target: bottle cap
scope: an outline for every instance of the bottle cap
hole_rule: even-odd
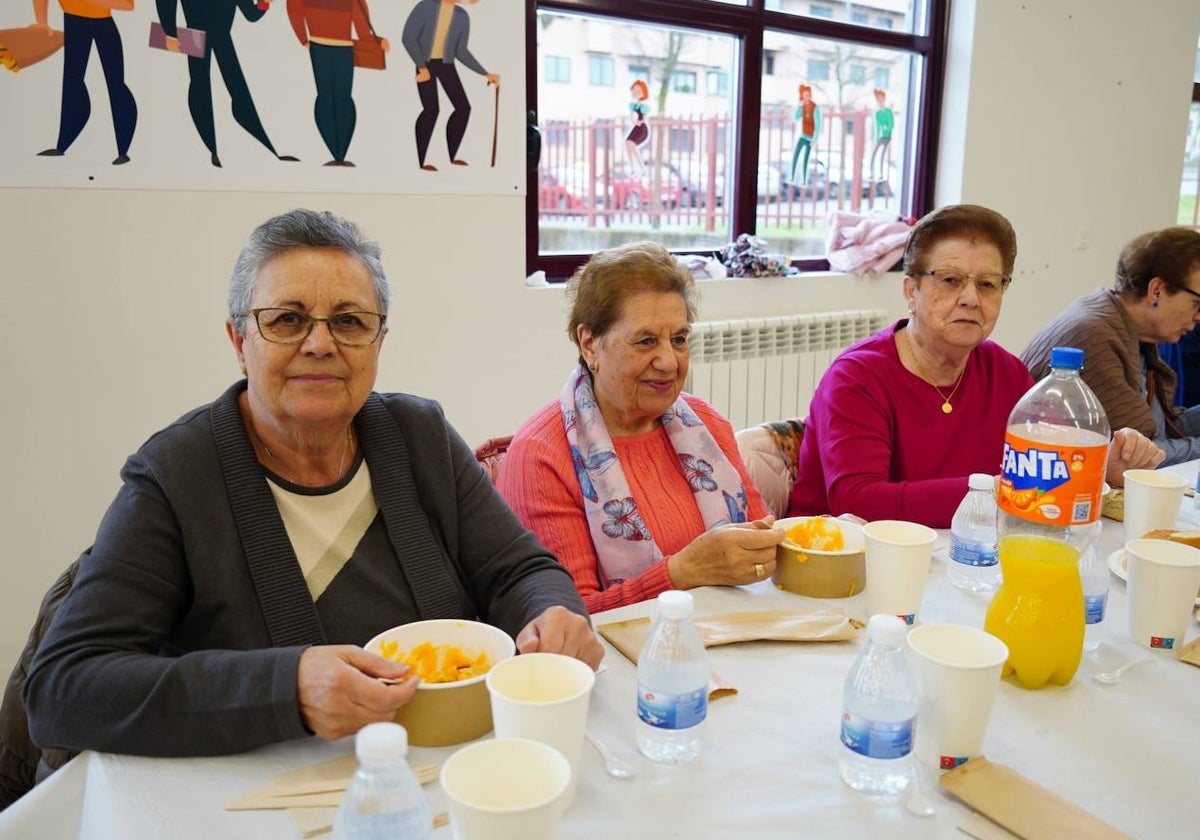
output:
[[[1082,349],[1071,347],[1054,347],[1051,352],[1050,367],[1054,369],[1066,369],[1078,371],[1083,368],[1084,354]]]
[[[360,763],[374,765],[391,763],[404,760],[408,749],[407,731],[404,727],[393,722],[382,722],[365,725],[356,735],[355,744],[356,757]]]
[[[673,620],[679,620],[692,617],[693,611],[693,599],[691,594],[685,591],[673,590],[661,592],[657,598],[657,608],[660,615],[665,618]]]
[[[994,491],[995,487],[995,480],[992,475],[980,473],[972,473],[969,478],[969,488],[972,490],[979,490]]]
[[[904,643],[908,629],[906,623],[899,616],[884,614],[878,614],[870,617],[868,624],[868,637],[873,642],[890,645],[900,645]]]

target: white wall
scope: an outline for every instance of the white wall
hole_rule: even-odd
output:
[[[444,197],[0,189],[0,276],[5,312],[0,338],[2,504],[1,508],[0,671],[16,658],[44,588],[90,541],[115,488],[120,464],[149,434],[191,407],[213,399],[238,373],[223,331],[225,285],[231,263],[250,228],[271,214],[298,205],[330,209],[353,218],[381,242],[395,293],[379,388],[435,396],[470,443],[510,432],[534,409],[554,396],[572,359],[561,291],[524,288],[523,199],[513,197]],[[996,336],[1016,351],[1061,303],[1108,279],[1118,247],[1137,232],[1173,222],[1200,9],[1192,0],[1158,0],[1139,16],[1133,38],[1128,4],[1112,0],[955,0],[955,37],[974,46],[953,51],[951,114],[941,142],[946,164],[938,202],[965,200],[992,205],[1012,218],[1021,241],[1018,273]],[[704,284],[701,317],[710,319],[881,306],[902,313],[896,277],[867,281],[824,275],[783,280],[749,280]],[[102,94],[92,119],[107,131]],[[1076,249],[1078,231],[1086,232],[1087,248]]]

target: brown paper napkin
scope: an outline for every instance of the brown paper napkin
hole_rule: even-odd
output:
[[[863,624],[836,611],[821,610],[765,611],[713,615],[695,619],[693,623],[705,647],[748,641],[834,641],[855,638]],[[630,661],[636,665],[639,653],[649,635],[652,621],[648,618],[640,618],[600,625],[596,630]],[[723,682],[717,674],[711,673],[709,700],[738,693],[736,688]]]
[[[1132,840],[1127,835],[1006,766],[991,763],[984,757],[977,757],[942,775],[940,781],[941,786],[990,820],[1023,840]]]
[[[1176,655],[1180,661],[1200,667],[1200,638],[1198,638],[1178,649]],[[1197,610],[1197,617],[1200,621],[1200,607]]]

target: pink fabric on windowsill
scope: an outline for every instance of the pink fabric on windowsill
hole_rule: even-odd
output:
[[[826,251],[831,269],[868,277],[876,276],[890,269],[901,257],[911,227],[908,222],[893,216],[872,216],[834,210],[829,216],[826,227]]]

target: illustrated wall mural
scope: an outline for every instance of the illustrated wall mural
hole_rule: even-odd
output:
[[[523,58],[523,6],[505,0],[13,0],[0,8],[0,117],[6,139],[0,146],[0,186],[398,193],[523,194],[525,145]]]

